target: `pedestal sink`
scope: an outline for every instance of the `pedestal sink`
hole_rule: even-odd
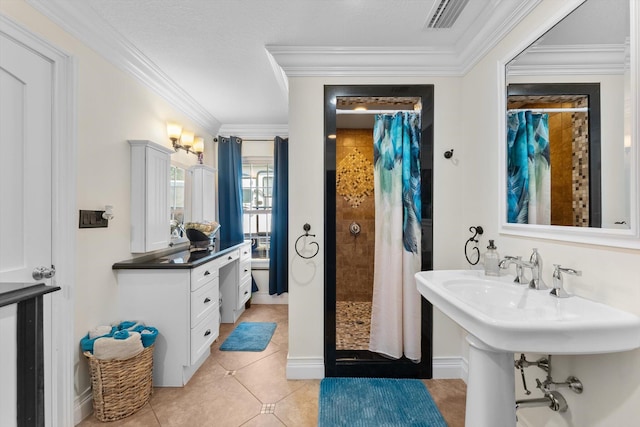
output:
[[[559,298],[549,295],[549,290],[537,290],[513,283],[513,276],[489,277],[479,270],[441,270],[416,273],[417,290],[437,308],[468,332],[467,340],[470,344],[469,357],[469,375],[467,391],[466,425],[482,427],[516,426],[515,405],[514,352],[569,355],[607,353],[624,351],[640,348],[640,317],[578,296]]]

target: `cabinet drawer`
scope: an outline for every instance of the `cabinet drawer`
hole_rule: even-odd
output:
[[[239,259],[239,250],[236,249],[223,255],[219,257],[214,261],[218,267],[218,268],[223,266],[235,260]]]
[[[201,356],[205,353],[208,348],[219,335],[219,322],[220,324],[218,304],[216,304],[213,311],[197,326],[191,330],[190,363],[195,364]]]
[[[210,262],[200,266],[199,266],[191,270],[191,291],[195,291],[205,284],[217,277],[218,277],[218,269],[214,262]]]
[[[241,309],[251,296],[251,280],[250,278],[240,283],[238,290],[238,302],[237,309]]]
[[[240,261],[239,270],[239,278],[240,282],[243,282],[248,277],[250,277],[251,273],[251,261],[250,259],[245,261]]]
[[[218,306],[219,298],[219,294],[218,277],[215,277],[214,279],[208,282],[194,292],[191,293],[191,319],[190,323],[192,329],[193,328],[208,315],[211,310]]]
[[[240,259],[241,261],[250,260],[251,258],[251,244],[249,243],[250,244],[245,244],[241,246],[239,250],[240,254]]]

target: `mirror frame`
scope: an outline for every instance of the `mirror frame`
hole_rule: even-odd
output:
[[[640,80],[638,64],[640,57],[640,47],[638,41],[640,26],[640,5],[634,0],[630,0],[630,102],[632,123],[630,123],[631,134],[630,161],[630,229],[611,229],[559,226],[516,224],[507,223],[507,210],[505,190],[507,186],[506,179],[506,109],[507,100],[506,67],[508,63],[579,6],[587,0],[571,0],[563,3],[549,19],[546,24],[538,27],[538,31],[531,33],[502,59],[498,61],[498,106],[499,200],[498,230],[499,234],[605,246],[640,249],[640,199],[637,194],[640,184],[638,177],[640,162],[638,146],[638,116],[640,108],[638,92]]]

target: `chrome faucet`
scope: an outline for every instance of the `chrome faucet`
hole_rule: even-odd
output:
[[[507,270],[511,264],[516,265],[516,276],[513,282],[519,284],[526,284],[527,280],[524,275],[524,267],[530,267],[529,263],[523,261],[521,256],[516,257],[507,255],[504,259],[499,262],[499,268]]]
[[[532,278],[529,284],[529,288],[536,289],[549,289],[545,283],[542,278],[542,272],[543,264],[542,259],[537,249],[538,248],[534,248],[530,258],[528,267],[530,267],[532,271]]]
[[[582,272],[571,268],[564,268],[557,264],[554,264],[555,269],[553,275],[553,287],[550,293],[552,295],[559,298],[565,298],[571,296],[563,289],[563,278],[562,273],[565,273],[578,276],[581,276]]]

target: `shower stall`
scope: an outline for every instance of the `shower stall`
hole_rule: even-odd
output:
[[[417,251],[422,270],[432,270],[433,85],[416,85],[412,86],[325,86],[325,222],[326,226],[325,271],[325,372],[327,376],[362,376],[430,378],[432,374],[432,306],[422,298],[417,302],[420,320],[419,345],[422,354],[419,362],[402,357],[392,358],[369,350],[375,268],[384,269],[386,265],[375,265],[376,237],[376,213],[374,183],[374,114],[393,114],[399,111],[415,111],[420,118],[419,136],[420,154],[419,178],[421,182],[420,199],[422,203],[422,216],[418,219],[421,233]]]

